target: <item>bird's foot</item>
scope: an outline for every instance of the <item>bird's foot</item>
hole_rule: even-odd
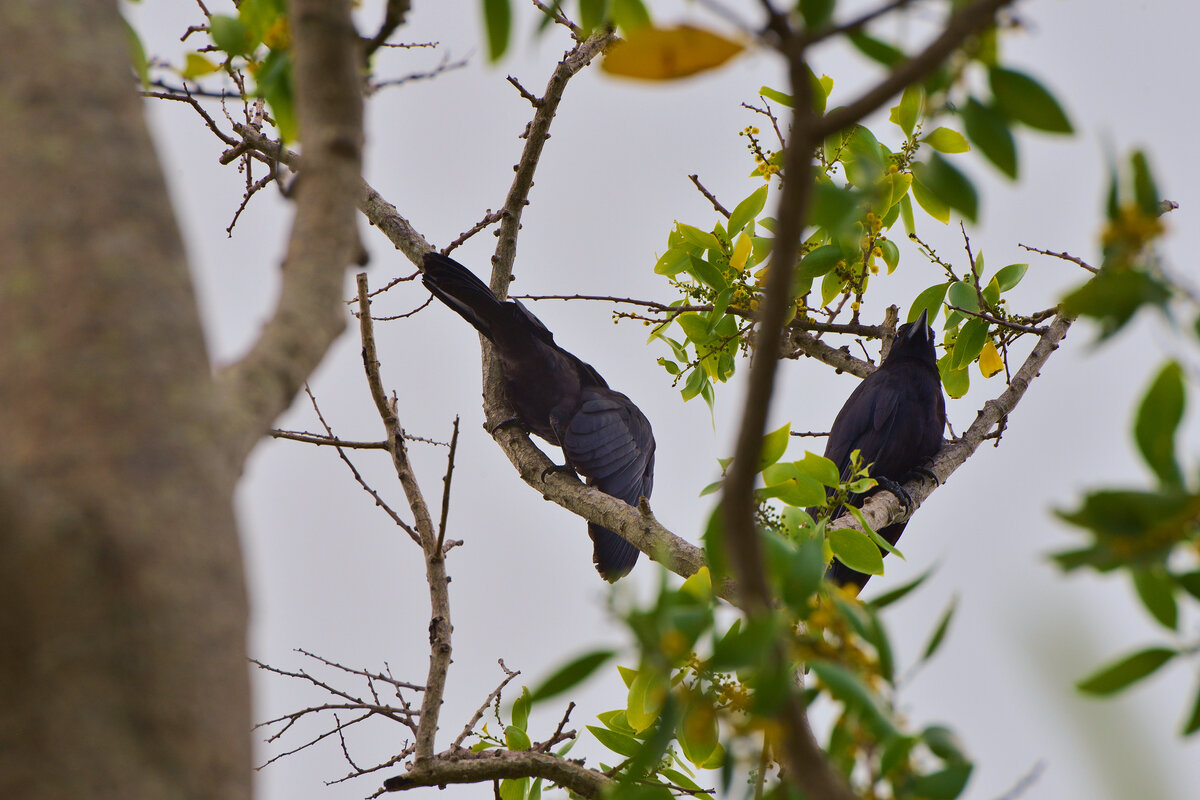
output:
[[[516,427],[524,429],[524,425],[519,418],[514,416],[499,422],[489,428],[490,435],[494,436],[501,428],[508,427]]]
[[[893,494],[902,504],[905,508],[906,512],[911,513],[914,507],[914,503],[908,492],[897,482],[885,477],[875,477],[876,481],[881,488]]]
[[[915,475],[919,475],[930,478],[935,484],[935,485],[940,487],[942,483],[938,477],[929,467],[919,466],[912,470],[911,474]]]
[[[554,473],[560,473],[569,474],[578,478],[578,474],[575,469],[568,464],[559,465],[555,464],[544,469],[541,476],[542,481],[545,482],[547,475]]]

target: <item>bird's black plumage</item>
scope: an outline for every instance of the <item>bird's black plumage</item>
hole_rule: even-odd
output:
[[[500,301],[485,283],[456,261],[432,251],[424,255],[422,283],[439,299],[465,319],[493,344],[504,376],[506,395],[523,428],[562,448],[568,465],[604,492],[633,505],[652,491],[655,443],[650,423],[637,406],[626,396],[611,389],[594,368],[558,346],[549,330],[518,301]],[[611,530],[589,523],[589,533],[594,543],[594,564],[605,580],[614,581],[629,572],[638,558],[638,550]]]
[[[927,323],[927,312],[923,312],[917,320],[900,326],[891,348],[879,367],[856,387],[832,423],[825,453],[847,477],[852,451],[860,450],[862,463],[870,465],[869,475],[895,482],[902,481],[940,450],[946,420],[944,399],[936,363],[933,332]],[[839,584],[852,583],[862,587],[870,577],[835,561],[829,567],[828,578]],[[907,522],[887,526],[878,533],[894,546]],[[855,505],[860,505],[863,497],[855,497]]]

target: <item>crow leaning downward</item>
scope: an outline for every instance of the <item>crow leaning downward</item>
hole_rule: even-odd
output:
[[[945,403],[936,363],[933,332],[927,323],[927,312],[923,311],[918,320],[899,326],[890,351],[877,370],[863,380],[846,401],[831,427],[825,453],[838,467],[844,479],[848,474],[851,453],[860,450],[862,463],[871,465],[869,474],[887,485],[902,482],[940,449],[946,420]],[[836,560],[829,567],[828,577],[836,583],[864,586],[870,576],[850,569]],[[887,526],[878,533],[894,546],[908,522]],[[854,505],[861,505],[864,497],[852,498]]]
[[[594,368],[557,345],[550,331],[518,301],[502,301],[469,270],[447,257],[430,251],[424,257],[422,282],[436,297],[465,319],[494,345],[504,378],[506,394],[521,426],[562,449],[568,466],[604,492],[635,506],[640,497],[649,497],[652,489],[655,443],[650,423],[628,396],[612,390]],[[638,558],[638,550],[612,531],[591,523],[587,526],[594,545],[593,559],[598,572],[609,582],[628,574]]]

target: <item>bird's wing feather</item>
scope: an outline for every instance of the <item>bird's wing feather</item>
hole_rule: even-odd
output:
[[[445,304],[461,316],[486,337],[493,339],[493,329],[503,305],[487,285],[465,267],[452,259],[435,252],[429,252],[424,255],[422,283]]]
[[[640,497],[649,497],[653,486],[654,440],[650,424],[643,414],[626,396],[603,387],[585,387],[581,404],[559,437],[568,463],[600,490],[631,505],[636,505]],[[594,561],[599,572],[610,581],[623,576],[632,568],[638,557],[637,549],[615,533],[596,524],[589,524],[589,532],[594,543]]]

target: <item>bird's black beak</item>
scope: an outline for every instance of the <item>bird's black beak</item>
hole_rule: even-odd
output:
[[[914,321],[913,326],[908,332],[906,338],[908,340],[918,340],[929,341],[931,338],[928,323],[928,309],[923,309],[919,317]]]

